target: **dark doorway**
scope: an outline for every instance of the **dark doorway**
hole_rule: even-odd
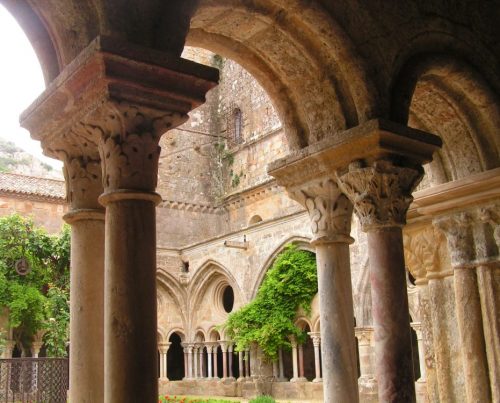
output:
[[[167,353],[167,373],[169,380],[174,381],[183,380],[185,371],[184,366],[184,355],[183,348],[181,345],[181,337],[177,333],[173,333],[169,338],[170,346]]]

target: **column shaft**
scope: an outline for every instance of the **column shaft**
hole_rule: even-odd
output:
[[[226,349],[222,349],[222,353],[223,375],[223,379],[226,379],[228,375],[228,373],[227,368],[228,370],[227,363],[227,351]]]
[[[298,346],[298,354],[299,372],[299,377],[300,379],[304,378],[304,366],[303,349],[303,345],[301,344],[299,345]]]
[[[379,398],[381,402],[399,402],[404,403],[415,402],[415,391],[412,356],[411,335],[408,305],[403,247],[402,231],[399,226],[372,229],[367,232],[370,264],[370,273],[372,304],[372,312],[375,332],[376,372]]]
[[[468,402],[487,402],[491,400],[489,389],[489,382],[483,331],[480,299],[475,270],[470,268],[455,268],[454,273],[454,280],[457,317],[462,350],[462,357],[464,369],[466,393]]]
[[[321,334],[321,344],[323,376],[323,383],[325,402],[359,402],[354,327],[354,320],[350,266],[349,247],[348,243],[316,243],[316,255],[318,275],[318,287],[320,310]]]
[[[250,351],[248,350],[246,350],[245,353],[246,358],[245,363],[245,375],[248,379],[251,375],[250,370]]]
[[[104,244],[104,211],[88,211],[78,210],[67,215],[66,219],[72,226],[71,243],[70,302],[70,385],[69,400],[77,402],[102,402],[104,398]]]
[[[298,370],[298,361],[297,344],[293,343],[292,346],[292,353],[293,373],[293,377],[291,381],[297,381],[299,377]]]
[[[217,346],[215,346],[213,351],[213,355],[214,373],[214,378],[218,378],[219,377],[218,372],[218,365],[217,352],[219,347]]]
[[[207,348],[207,361],[208,373],[208,377],[210,380],[213,376],[212,373],[213,369],[212,360],[212,348]]]
[[[239,379],[243,379],[245,370],[244,372],[243,356],[243,352],[239,350],[238,355],[239,375]]]
[[[279,353],[278,359],[279,357],[279,376],[280,380],[283,380],[284,378],[284,373],[283,356],[283,350],[280,346],[279,350],[278,355]]]
[[[105,315],[106,319],[105,332],[105,370],[106,388],[105,392],[106,402],[152,402],[158,400],[157,365],[157,323],[155,202],[148,200],[112,200],[107,205],[106,214]]]
[[[485,340],[490,382],[491,383],[492,399],[495,402],[500,402],[500,311],[500,290],[495,289],[500,285],[499,277],[500,271],[499,267],[483,266],[477,267],[477,277],[481,303],[481,307]]]

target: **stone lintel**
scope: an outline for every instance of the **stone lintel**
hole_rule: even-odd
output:
[[[480,205],[500,199],[500,168],[497,168],[458,180],[435,186],[414,193],[414,201],[411,206],[408,213],[409,219],[416,219],[419,217],[426,216],[430,217]]]
[[[331,176],[337,170],[346,168],[352,161],[363,160],[366,165],[370,165],[376,160],[388,158],[397,160],[398,165],[417,166],[431,161],[433,153],[443,144],[438,136],[382,119],[374,119],[353,128],[335,134],[319,142],[297,151],[286,157],[273,162],[268,167],[268,173],[277,179],[278,184],[286,187],[297,186],[317,177]]]
[[[21,116],[21,125],[30,131],[32,137],[45,143],[53,141],[65,135],[79,122],[86,122],[108,102],[118,103],[124,102],[155,111],[167,111],[184,115],[204,102],[206,92],[217,84],[219,75],[218,70],[183,59],[173,55],[134,45],[115,38],[100,36],[91,42],[61,73]],[[47,154],[51,153],[44,144]]]

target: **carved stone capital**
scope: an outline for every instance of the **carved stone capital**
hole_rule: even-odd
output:
[[[65,178],[67,200],[73,210],[80,209],[102,209],[102,207],[98,202],[98,198],[103,192],[101,165],[99,160],[93,159],[86,156],[71,156],[63,151],[58,151],[64,162],[64,166],[63,170]]]
[[[433,222],[434,226],[442,231],[446,237],[452,265],[455,268],[464,267],[468,267],[472,265],[475,258],[474,243],[472,220],[470,214],[463,212],[437,218]]]
[[[302,186],[297,186],[286,190],[291,198],[297,201],[306,208],[309,214],[311,223],[311,229],[313,236],[313,243],[328,242],[345,242],[352,243],[353,239],[350,236],[352,213],[352,204],[345,195],[343,195],[334,180],[329,178],[312,181]]]
[[[355,330],[355,335],[358,340],[359,345],[362,346],[370,346],[373,339],[374,333],[374,329],[371,327],[356,327]]]
[[[99,119],[95,120],[93,124],[100,131],[99,151],[103,165],[103,181],[104,187],[107,192],[120,189],[128,189],[148,191],[153,191],[156,187],[157,182],[158,162],[161,149],[159,145],[160,136],[168,130],[181,124],[187,119],[187,115],[174,112],[160,112],[141,107],[124,102],[108,104]]]
[[[479,264],[498,263],[500,260],[500,205],[494,203],[493,205],[483,206],[478,209],[476,213],[479,224],[475,236],[475,248],[476,258]]]
[[[417,168],[400,167],[387,160],[378,160],[368,167],[364,167],[358,163],[352,163],[346,173],[337,175],[340,189],[349,197],[353,204],[364,231],[385,227],[402,226],[406,223],[406,213],[413,199],[411,194],[422,178],[424,170]]]
[[[315,347],[319,347],[321,343],[321,337],[319,332],[310,332],[308,333],[312,340],[314,348]]]
[[[437,231],[434,227],[428,226],[420,231],[409,234],[407,233],[404,234],[404,244],[405,262],[410,272],[417,282],[425,282],[427,274],[433,272],[438,272],[440,268],[439,246],[444,238],[441,232]]]

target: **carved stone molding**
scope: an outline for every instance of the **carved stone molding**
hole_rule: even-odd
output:
[[[291,198],[297,201],[306,208],[309,214],[311,223],[311,230],[313,234],[313,242],[343,241],[352,242],[350,236],[352,213],[353,208],[351,202],[341,192],[333,179],[328,178],[309,182],[305,185],[288,189],[287,191]]]
[[[475,258],[474,241],[472,224],[473,222],[470,214],[463,212],[457,213],[442,217],[436,218],[433,222],[436,228],[442,231],[446,237],[452,265],[454,268],[465,267],[470,267],[473,263]]]
[[[404,242],[405,262],[410,272],[417,282],[426,281],[427,274],[433,272],[439,272],[440,268],[440,257],[439,255],[440,245],[443,240],[442,234],[433,227],[429,226],[420,231],[409,234],[405,233],[404,238]]]
[[[102,178],[102,174],[100,161],[83,156],[71,156],[63,151],[58,151],[64,162],[64,166],[63,170],[65,178],[67,196],[67,200],[73,209],[102,209],[102,207],[98,202],[98,197],[103,193]]]
[[[359,163],[352,163],[347,173],[337,175],[339,186],[352,202],[364,231],[376,228],[396,226],[403,226],[406,222],[406,213],[413,199],[411,194],[422,178],[424,170],[417,168],[400,167],[387,160],[379,160],[374,162],[372,166],[366,167]]]
[[[99,152],[103,163],[103,183],[106,191],[121,189],[128,189],[152,191],[156,188],[157,180],[158,164],[160,153],[159,138],[168,130],[181,124],[187,120],[187,116],[176,112],[162,112],[154,111],[124,102],[108,104],[100,119],[95,122],[95,126],[100,132]]]
[[[371,345],[373,339],[374,333],[374,329],[371,327],[356,327],[355,330],[355,335],[358,340],[359,345],[367,346]]]
[[[480,224],[475,233],[475,248],[476,258],[480,264],[492,262],[498,263],[500,260],[500,205],[494,203],[493,205],[483,206],[476,210],[477,220]]]

